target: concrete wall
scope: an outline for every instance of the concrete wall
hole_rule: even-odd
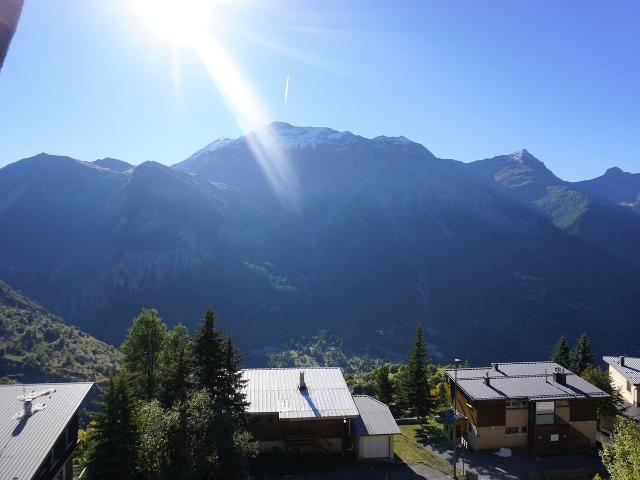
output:
[[[278,450],[281,454],[286,452],[286,442],[283,440],[271,440],[267,441],[259,441],[258,448],[259,453],[274,453]],[[331,444],[331,451],[335,453],[342,453],[342,438],[328,438],[323,440],[325,440]],[[300,447],[295,447],[300,453],[311,454],[315,452],[313,446],[302,446]]]
[[[627,403],[631,405],[637,405],[638,395],[638,391],[637,386],[631,385],[631,391],[627,390],[627,382],[626,378],[610,365],[609,368],[609,374],[612,380],[613,386],[618,389],[625,401]]]

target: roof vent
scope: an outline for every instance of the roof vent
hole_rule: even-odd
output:
[[[499,371],[499,365],[500,367],[499,363],[492,363],[492,368],[493,366],[494,370]]]
[[[619,358],[619,362],[620,366],[625,366],[625,358],[624,356],[620,356]]]
[[[305,381],[304,375],[304,371],[300,371],[299,376],[299,387],[298,385],[299,390],[306,390],[307,388]]]
[[[18,396],[17,399],[23,402],[23,406],[22,410],[17,413],[14,417],[16,419],[21,419],[32,415],[37,412],[45,409],[45,404],[33,404],[34,400],[42,396],[50,395],[56,391],[55,387],[50,389],[44,390],[37,392],[32,392],[27,394],[23,393],[24,394]]]
[[[488,386],[490,385],[490,378],[488,370],[487,372],[485,372],[484,380],[484,384]]]
[[[566,385],[566,373],[563,368],[557,367],[556,367],[553,374],[553,378],[555,382],[562,385]]]

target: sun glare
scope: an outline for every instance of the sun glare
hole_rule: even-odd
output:
[[[297,181],[285,153],[265,126],[270,121],[255,90],[232,57],[230,48],[222,43],[211,28],[211,15],[228,15],[229,9],[214,9],[219,2],[212,0],[138,0],[136,5],[137,13],[147,28],[154,34],[174,47],[174,60],[178,46],[192,49],[197,54],[239,126],[245,131],[256,130],[254,134],[246,137],[248,145],[274,191],[286,205],[297,209]],[[228,18],[216,18],[216,23],[234,23]]]
[[[203,0],[137,0],[136,5],[137,13],[145,25],[151,32],[175,45],[192,43],[194,36],[206,31],[208,18],[211,11],[211,1]]]

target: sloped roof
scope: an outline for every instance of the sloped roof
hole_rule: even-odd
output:
[[[248,369],[242,370],[243,379],[247,381],[244,390],[248,404],[247,413],[254,414],[277,413],[280,419],[346,418],[357,417],[358,411],[340,369],[336,368],[267,368],[263,369]],[[304,372],[306,389],[302,390],[298,388],[300,372]]]
[[[620,365],[620,356],[604,356],[603,360],[616,370],[630,382],[635,385],[640,385],[640,358],[636,357],[624,357],[624,366]]]
[[[60,435],[87,395],[93,384],[94,383],[61,383],[0,385],[0,478],[4,479],[29,480],[33,477]],[[33,400],[34,405],[44,404],[46,409],[36,412],[31,416],[20,419],[14,418],[23,408],[23,402],[16,397],[25,393],[38,392],[49,389],[56,389],[53,393]]]
[[[367,395],[354,395],[353,399],[357,407],[360,416],[353,420],[354,431],[356,435],[386,435],[401,434],[400,430],[387,405]]]
[[[577,398],[595,398],[608,397],[606,393],[575,374],[565,369],[553,362],[521,362],[517,363],[500,363],[497,369],[493,366],[481,368],[462,368],[457,371],[458,387],[472,399],[480,400],[526,398],[530,400],[557,400]],[[556,368],[562,369],[566,374],[566,385],[554,381],[553,373]],[[447,369],[446,373],[452,380],[454,377],[454,369]],[[489,385],[485,385],[484,378],[488,372],[490,380]]]

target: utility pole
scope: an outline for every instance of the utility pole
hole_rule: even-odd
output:
[[[457,373],[461,360],[457,358],[454,358],[454,382],[452,390],[452,456],[453,478],[455,480],[457,479],[456,464],[456,447],[457,449],[456,440],[457,420],[456,399],[457,377]]]

